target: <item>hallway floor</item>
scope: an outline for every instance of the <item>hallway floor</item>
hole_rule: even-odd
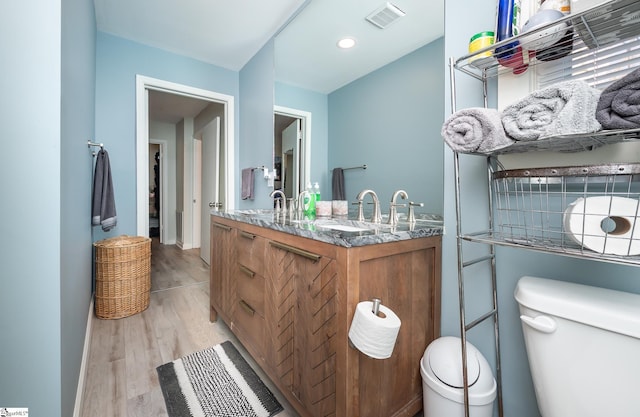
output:
[[[152,289],[149,308],[138,314],[118,320],[102,320],[94,317],[85,384],[81,417],[167,417],[164,401],[155,367],[230,339],[274,393],[285,409],[278,417],[294,417],[298,416],[262,372],[223,322],[209,323],[209,285],[208,266],[199,258],[199,250],[181,250],[173,245],[160,245],[157,239],[152,239]]]

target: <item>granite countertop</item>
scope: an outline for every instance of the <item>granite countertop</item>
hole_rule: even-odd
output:
[[[423,213],[416,213],[416,222],[410,225],[401,214],[398,224],[394,226],[385,223],[386,217],[380,225],[368,221],[358,222],[353,214],[343,217],[319,217],[313,220],[307,219],[298,220],[297,216],[288,214],[277,213],[273,210],[265,209],[248,209],[250,210],[211,211],[212,215],[262,227],[335,245],[345,247],[355,247],[375,244],[443,235],[444,231],[443,218],[438,215]]]

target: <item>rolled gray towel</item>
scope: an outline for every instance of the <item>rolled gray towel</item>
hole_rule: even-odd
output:
[[[612,84],[603,91],[598,102],[596,112],[596,118],[605,129],[631,129],[640,128],[640,69],[636,69],[624,77]]]
[[[495,109],[481,108],[467,108],[456,112],[449,117],[442,126],[441,134],[448,146],[455,151],[465,153],[477,153],[488,154],[493,151],[507,147],[514,143],[513,139],[508,138],[504,131],[499,112]]]
[[[544,137],[571,134],[596,132],[603,128],[595,117],[596,108],[600,94],[600,90],[590,87],[586,82],[573,80],[556,84],[549,87],[535,91],[505,108],[502,113],[502,120],[506,134],[517,141],[534,141]]]

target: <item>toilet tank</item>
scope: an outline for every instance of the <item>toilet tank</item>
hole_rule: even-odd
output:
[[[640,417],[640,303],[640,295],[542,278],[525,276],[520,279],[515,290],[515,297],[519,305],[525,343],[539,409],[542,417]]]

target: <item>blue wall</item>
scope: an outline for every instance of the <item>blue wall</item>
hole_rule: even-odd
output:
[[[60,415],[61,401],[60,267],[61,165],[60,127],[61,97],[61,5],[60,1],[41,0],[33,2],[2,2],[0,8],[0,49],[3,65],[0,88],[2,92],[0,134],[3,141],[3,150],[0,154],[0,172],[3,199],[0,205],[0,230],[3,240],[3,250],[1,255],[2,275],[0,282],[0,314],[2,345],[0,359],[0,404],[4,407],[28,407],[32,415]]]
[[[260,171],[255,171],[254,190],[254,200],[240,200],[241,180],[241,172],[242,168],[265,166],[273,170],[273,120],[274,86],[274,43],[272,39],[240,70],[240,123],[242,127],[240,134],[240,145],[237,152],[240,161],[236,171],[237,185],[235,192],[237,202],[239,200],[238,208],[265,208],[270,206],[271,202],[269,195],[273,188],[267,188],[267,182]]]
[[[238,97],[239,89],[239,77],[238,73],[192,59],[99,32],[97,38],[96,81],[96,139],[104,144],[109,153],[112,171],[118,220],[118,225],[107,234],[97,228],[93,239],[98,240],[106,237],[124,234],[136,234],[136,155],[135,84],[136,74]],[[235,143],[236,153],[239,148],[239,106],[236,100]]]
[[[93,137],[94,127],[95,29],[93,2],[89,0],[39,0],[27,2],[3,2],[0,8],[0,50],[4,61],[0,87],[2,91],[0,135],[4,140],[0,163],[0,176],[3,180],[3,203],[0,207],[0,228],[5,244],[0,259],[3,271],[0,287],[0,325],[2,341],[0,360],[0,405],[4,407],[27,407],[32,415],[71,416],[73,411],[91,292],[91,250],[89,194],[92,162],[85,142]]]
[[[60,316],[62,373],[60,381],[62,389],[62,416],[72,416],[83,351],[83,346],[92,292],[92,254],[90,216],[91,205],[90,201],[93,160],[86,142],[94,139],[95,117],[95,50],[96,30],[94,4],[89,0],[64,0],[62,7],[62,107],[61,116],[61,184],[60,193],[61,214],[60,218],[61,234],[60,296],[61,312]]]
[[[444,75],[442,71],[444,59],[444,39],[439,39],[380,69],[329,94],[329,169],[367,164],[367,170],[351,170],[345,172],[345,186],[347,199],[353,201],[361,189],[371,188],[377,193],[382,205],[383,212],[388,212],[389,202],[394,191],[400,189],[406,190],[411,201],[424,203],[425,207],[419,211],[442,214],[442,155],[443,143],[439,133],[443,118],[442,102],[440,98],[444,95]]]
[[[533,417],[539,416],[524,345],[518,310],[513,294],[518,278],[525,275],[540,276],[636,293],[640,293],[640,281],[636,268],[556,256],[517,249],[498,247],[497,252],[498,300],[500,311],[500,330],[502,355],[504,410],[504,416]],[[443,239],[442,335],[459,335],[456,241],[454,232],[456,227],[453,156],[449,148],[444,148],[444,203],[445,225],[448,232]],[[445,57],[459,57],[466,54],[469,38],[475,33],[493,28],[495,20],[495,0],[479,0],[471,3],[466,0],[446,0],[445,5]],[[478,224],[485,224],[488,214],[486,208],[486,165],[483,157],[463,156],[461,161],[463,232],[475,231]],[[467,309],[476,312],[483,311],[488,295],[488,287],[484,271],[471,271],[471,279],[467,279]],[[456,79],[458,108],[482,106],[481,83],[458,72]],[[484,328],[472,331],[470,338],[490,360],[493,354],[490,329]],[[451,113],[449,88],[443,101],[447,116]],[[478,245],[469,245],[464,246],[465,256],[477,250]],[[446,76],[448,86],[448,67],[444,67]],[[490,89],[495,97],[495,84]]]

